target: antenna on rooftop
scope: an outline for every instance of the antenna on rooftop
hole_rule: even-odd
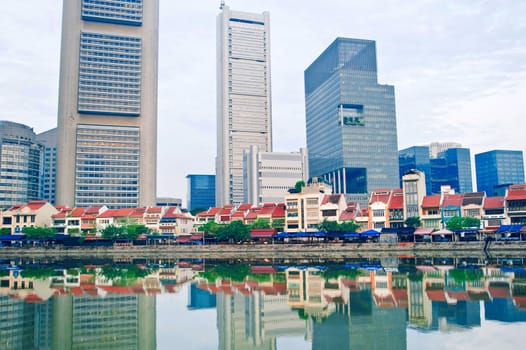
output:
[[[223,0],[221,0],[221,3],[219,9],[222,10],[223,10],[223,9],[225,5],[225,1]]]

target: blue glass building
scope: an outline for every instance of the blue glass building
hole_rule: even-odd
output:
[[[207,209],[215,206],[215,175],[200,175],[193,174],[185,176],[188,180],[187,199],[187,209],[191,211],[195,209]]]
[[[432,158],[430,161],[431,183],[431,189],[432,193],[440,193],[441,186],[448,185],[458,193],[472,192],[473,188],[472,183],[471,165],[470,150],[467,148],[450,148],[438,153],[437,158]]]
[[[426,194],[429,195],[431,194],[431,183],[430,160],[430,155],[429,146],[414,146],[398,151],[399,163],[399,170],[400,180],[409,170],[418,170],[422,172],[426,175]],[[400,188],[402,188],[402,183],[400,183]]]
[[[335,193],[344,193],[348,199],[363,201],[372,190],[379,188],[397,188],[399,184],[398,153],[394,87],[390,85],[380,85],[377,81],[376,49],[375,41],[345,38],[337,38],[305,71],[306,128],[307,144],[309,155],[309,177],[320,176],[331,182]]]
[[[475,162],[477,186],[478,191],[485,191],[488,196],[495,195],[496,189],[499,185],[520,184],[525,183],[523,152],[510,150],[493,150],[488,152],[480,153],[475,155]]]

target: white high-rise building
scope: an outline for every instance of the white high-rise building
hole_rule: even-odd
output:
[[[308,168],[307,151],[304,147],[297,152],[260,152],[256,146],[252,146],[245,152],[244,159],[244,192],[245,190],[244,202],[259,206],[265,203],[283,203],[285,196],[290,188],[295,188],[295,184],[299,181],[307,182],[308,178]]]
[[[61,205],[85,207],[96,205],[105,205],[110,208],[154,205],[156,196],[157,100],[159,0],[63,0],[62,42],[59,93],[56,203]]]
[[[232,11],[225,5],[217,18],[217,145],[216,172],[216,206],[243,203],[243,153],[252,145],[256,145],[261,151],[272,152],[271,121],[270,31],[268,11],[260,14]]]

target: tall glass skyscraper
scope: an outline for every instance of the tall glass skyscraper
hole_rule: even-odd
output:
[[[33,129],[25,125],[8,121],[0,121],[0,209],[7,208],[19,203],[26,203],[30,200],[40,199],[39,184],[41,168],[42,154],[45,148],[37,142]]]
[[[87,207],[94,205],[105,205],[111,208],[154,205],[156,196],[157,98],[157,73],[159,0],[63,0],[63,11],[61,63],[59,89],[56,203],[61,205]]]
[[[399,157],[399,173],[401,178],[409,171],[414,170],[418,170],[422,172],[426,175],[425,181],[426,185],[426,194],[429,195],[431,194],[431,183],[430,160],[430,146],[414,146],[398,151]]]
[[[431,172],[431,187],[432,193],[437,194],[441,192],[440,190],[441,186],[450,185],[458,193],[472,192],[473,188],[472,183],[471,162],[470,151],[468,148],[450,148],[438,153],[437,157],[430,160]]]
[[[347,198],[365,202],[369,193],[378,188],[397,188],[399,184],[398,152],[394,87],[390,85],[380,85],[377,81],[376,49],[375,41],[345,38],[338,38],[305,70],[306,126],[310,176],[321,176],[332,183],[334,193],[345,193]]]
[[[511,150],[493,150],[488,152],[480,153],[475,155],[475,160],[477,187],[478,192],[485,191],[488,196],[494,195],[495,186],[511,184],[523,184],[525,181],[523,152]]]
[[[191,211],[195,209],[208,209],[215,206],[215,175],[197,174],[191,174],[186,176],[188,181],[187,198],[187,209]]]
[[[243,203],[243,153],[252,145],[258,146],[261,151],[272,152],[271,121],[270,32],[268,11],[260,14],[232,11],[225,5],[217,18],[217,134],[216,181],[216,206]]]

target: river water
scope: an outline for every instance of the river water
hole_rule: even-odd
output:
[[[526,258],[496,257],[420,258],[409,256],[379,258],[305,259],[258,259],[254,260],[186,259],[0,259],[0,349],[286,349],[523,349],[526,339]]]

